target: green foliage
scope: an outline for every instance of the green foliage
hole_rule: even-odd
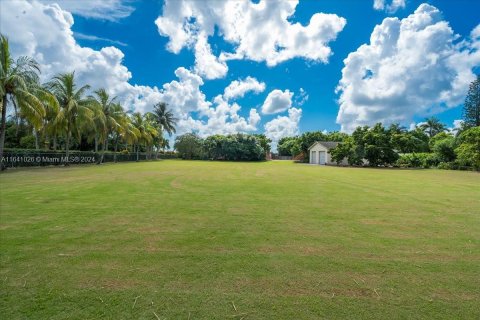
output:
[[[296,151],[300,150],[300,148],[294,149],[298,143],[298,138],[296,137],[284,137],[279,140],[277,145],[277,149],[280,156],[292,156],[297,155],[292,151]]]
[[[356,152],[357,148],[354,141],[353,137],[348,137],[341,143],[336,147],[329,151],[331,155],[333,161],[337,162],[339,164],[346,158],[350,165],[362,165],[362,158],[359,157]]]
[[[409,153],[407,154],[402,154],[396,162],[397,166],[405,168],[429,168],[437,166],[440,162],[440,160],[436,154],[432,153]]]
[[[425,119],[425,123],[419,126],[426,133],[427,133],[430,138],[441,132],[444,132],[447,128],[444,124],[440,122],[438,118],[434,117],[430,117],[430,118]]]
[[[465,100],[463,112],[463,116],[464,122],[467,127],[471,127],[480,126],[480,75],[477,75],[476,80],[471,83],[469,89],[468,93]]]
[[[442,162],[450,162],[455,160],[456,156],[454,151],[455,147],[455,140],[453,136],[447,134],[446,133],[444,137],[440,132],[440,138],[432,142],[432,150],[438,157]]]
[[[20,138],[19,146],[20,148],[31,149],[35,148],[35,136],[33,135],[27,135]]]
[[[265,160],[266,154],[265,147],[268,151],[270,149],[269,140],[263,135],[236,134],[228,135],[215,135],[202,139],[194,134],[190,133],[185,135],[177,136],[175,144],[175,148],[180,154],[183,159],[205,159],[218,160],[241,161],[258,161]]]
[[[263,134],[253,134],[253,135],[257,140],[260,145],[264,150],[266,153],[270,153],[271,149],[271,144],[272,140],[268,138]]]
[[[403,131],[399,132],[390,130],[391,137],[391,141],[394,149],[402,153],[424,152],[428,151],[428,144],[429,138],[421,129],[417,128],[412,131]]]
[[[202,158],[203,152],[202,146],[203,142],[201,138],[197,135],[193,133],[186,133],[188,134],[181,135],[176,137],[174,147],[178,152],[181,158],[186,159],[198,159]]]
[[[463,166],[470,166],[476,169],[476,170],[480,170],[480,127],[474,127],[464,131],[459,135],[458,140],[458,146],[455,150],[456,155],[458,159],[458,163]]]

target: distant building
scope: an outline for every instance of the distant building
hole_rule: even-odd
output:
[[[336,147],[340,142],[334,142],[316,141],[309,149],[309,154],[310,164],[328,165],[336,165],[337,163],[331,159],[330,150]],[[343,159],[340,165],[348,165],[347,159]]]

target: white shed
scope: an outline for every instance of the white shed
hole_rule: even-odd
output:
[[[316,141],[309,149],[309,154],[310,164],[330,165],[337,164],[334,160],[333,162],[329,151],[337,146],[340,142],[332,142]],[[345,165],[349,163],[345,159],[340,163]]]

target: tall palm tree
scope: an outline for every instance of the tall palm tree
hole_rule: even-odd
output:
[[[75,82],[75,74],[73,72],[60,74],[54,77],[48,86],[51,91],[56,97],[60,105],[60,109],[55,120],[56,124],[62,124],[65,128],[65,145],[66,157],[68,160],[71,135],[75,133],[80,137],[80,130],[86,123],[90,124],[93,123],[93,112],[89,107],[92,103],[90,99],[85,98],[85,93],[91,86],[85,85],[77,89],[77,85]]]
[[[176,131],[175,127],[178,120],[174,115],[172,111],[167,109],[168,105],[167,104],[163,102],[158,102],[160,103],[155,104],[152,112],[155,118],[155,120],[161,127],[164,130],[171,136],[172,134],[176,132]]]
[[[54,95],[49,91],[46,85],[43,85],[36,81],[32,82],[29,88],[30,92],[35,95],[42,104],[45,110],[45,114],[40,125],[33,125],[33,127],[35,138],[35,145],[37,150],[40,148],[39,144],[40,136],[45,137],[51,132],[51,125],[54,121],[59,111],[59,106],[58,101]]]
[[[117,162],[117,158],[118,144],[122,138],[128,143],[129,137],[135,137],[138,133],[133,131],[133,127],[131,123],[130,119],[124,110],[122,106],[118,103],[113,105],[112,110],[116,117],[115,116],[118,126],[112,128],[112,135],[114,143],[114,162]]]
[[[425,118],[425,123],[421,125],[420,126],[420,127],[424,132],[428,134],[430,138],[441,132],[445,131],[447,128],[444,124],[440,122],[438,118],[435,117]]]
[[[100,128],[99,126],[98,131],[102,140],[102,153],[100,158],[99,163],[103,162],[105,152],[108,148],[108,138],[111,132],[116,128],[120,126],[118,122],[123,111],[118,109],[116,102],[116,97],[110,98],[110,96],[104,88],[94,91],[95,95],[89,97],[100,112],[99,115],[100,122],[99,120]]]
[[[132,115],[132,123],[134,127],[138,130],[139,134],[136,142],[136,146],[137,162],[139,159],[139,155],[140,143],[147,147],[152,143],[155,137],[158,133],[154,125],[151,121],[149,115],[143,115],[137,112]]]
[[[19,58],[15,61],[11,58],[8,40],[5,36],[0,35],[0,101],[1,115],[0,132],[0,159],[4,158],[3,157],[6,127],[7,107],[9,101],[17,109],[21,112],[23,116],[33,125],[37,127],[41,126],[43,117],[45,116],[45,109],[41,101],[33,94],[29,92],[29,85],[34,82],[38,81],[38,74],[41,72],[39,66],[35,60],[25,56]]]

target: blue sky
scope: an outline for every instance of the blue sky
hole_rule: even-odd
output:
[[[205,108],[179,107],[170,102],[171,107],[180,109],[185,120],[182,131],[189,131],[187,117],[207,123],[212,115],[205,111],[208,106],[216,106],[215,99],[233,81],[251,77],[264,84],[264,89],[257,92],[250,91],[228,103],[229,108],[235,102],[239,105],[238,115],[247,121],[252,109],[257,110],[260,120],[253,126],[234,126],[262,133],[269,122],[278,118],[268,127],[274,137],[299,132],[318,130],[349,130],[359,124],[370,124],[377,121],[409,123],[422,121],[426,116],[435,115],[450,126],[454,120],[461,119],[461,102],[466,90],[466,82],[478,71],[479,61],[478,55],[479,39],[475,39],[472,32],[480,22],[480,1],[464,0],[396,1],[402,4],[397,8],[390,7],[392,0],[384,0],[384,8],[374,8],[374,0],[301,0],[287,20],[291,26],[298,22],[306,28],[315,13],[335,14],[337,27],[343,20],[347,23],[321,44],[318,50],[325,46],[331,49],[333,55],[311,60],[316,48],[305,54],[299,53],[299,48],[291,48],[291,57],[267,65],[268,55],[254,58],[255,48],[248,49],[241,58],[222,61],[228,71],[208,77],[196,66],[195,35],[193,42],[174,52],[168,45],[180,36],[175,31],[165,32],[156,20],[160,17],[171,24],[180,18],[169,13],[163,1],[106,0],[96,12],[92,11],[99,0],[87,0],[82,3],[69,1],[32,1],[30,7],[3,2],[1,6],[10,6],[19,12],[58,10],[52,3],[58,3],[61,11],[70,12],[74,21],[61,22],[71,30],[77,46],[94,49],[93,53],[78,54],[82,56],[92,54],[92,58],[85,58],[87,65],[101,51],[108,63],[112,63],[111,70],[121,70],[111,75],[103,69],[96,74],[78,67],[80,76],[110,79],[126,78],[125,73],[129,72],[128,85],[137,86],[134,92],[142,98],[155,87],[154,97],[165,98],[164,85],[178,80],[175,71],[182,67],[190,72],[188,77],[200,77],[203,84],[199,86],[201,103],[207,103]],[[389,57],[382,54],[378,58],[370,57],[369,51],[358,52],[359,63],[373,78],[371,83],[354,72],[354,62],[348,64],[352,71],[342,79],[345,58],[364,44],[368,45],[375,26],[381,25],[387,17],[398,17],[398,25],[415,12],[417,18],[424,18],[438,30],[426,35],[419,28],[407,35],[414,41],[425,41],[418,47],[431,52],[422,52],[415,63],[406,62],[409,55],[417,55],[410,47]],[[219,58],[223,52],[235,52],[241,43],[225,39],[225,23],[212,18],[216,30],[206,38],[213,57]],[[262,112],[267,96],[275,89],[292,93],[291,104],[284,108],[272,106],[274,113]],[[51,48],[37,46],[33,50],[24,44],[14,45],[15,52],[38,55],[48,70],[55,70]],[[43,37],[32,22],[18,31],[5,23],[1,26],[4,33],[32,32],[37,41]],[[422,55],[429,56],[438,52],[437,62],[416,77],[409,77],[422,67]],[[384,95],[375,90],[387,90],[402,83],[402,97]],[[292,116],[292,107],[301,110],[292,128],[288,129],[287,117]],[[118,85],[104,84],[118,95],[123,96],[120,88],[131,89],[119,80]],[[200,34],[204,26],[196,22],[202,14],[195,15],[195,6],[193,4],[194,18],[189,20]],[[431,90],[445,91],[445,98],[427,97]],[[430,7],[416,12],[423,3],[427,3],[442,13],[439,19]],[[251,35],[259,31],[253,28],[246,31],[241,41],[249,42]],[[387,70],[401,65],[399,78],[389,75]],[[53,15],[38,15],[34,20],[40,25]],[[109,55],[100,50],[113,45],[119,50]],[[275,5],[268,4],[273,8],[264,16],[275,21]],[[337,124],[342,93],[344,114]],[[442,21],[448,22],[455,35],[449,35],[448,28],[442,27]],[[346,84],[342,91],[335,91],[341,80]],[[301,89],[309,96],[302,104]],[[150,106],[146,102],[139,110],[148,111]],[[66,62],[64,66],[82,64],[76,61]],[[453,67],[455,60],[461,61],[462,67]],[[93,84],[103,85],[100,79],[93,79]],[[434,87],[417,93],[416,88]],[[453,74],[449,79],[444,79],[443,74]],[[379,47],[387,53],[386,44]],[[204,131],[211,134],[218,128]],[[192,130],[203,130],[199,127],[192,126]],[[279,99],[271,103],[282,103]],[[466,53],[469,59],[462,59]],[[362,95],[362,89],[369,94]],[[469,42],[461,46],[462,41]]]

